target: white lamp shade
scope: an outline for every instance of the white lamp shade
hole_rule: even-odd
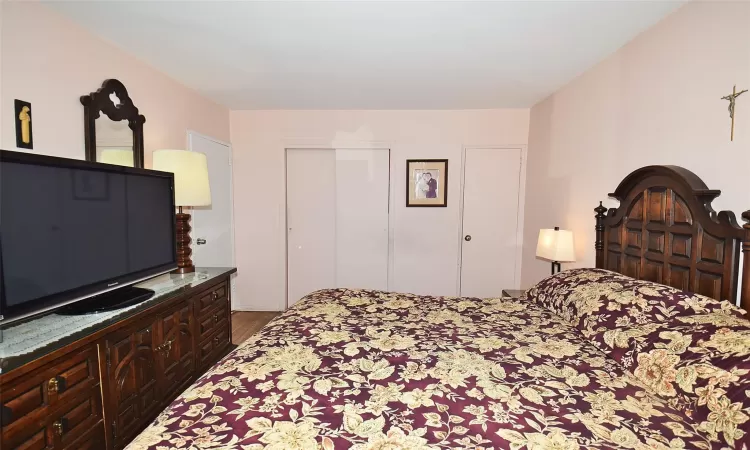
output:
[[[177,206],[207,206],[211,204],[211,198],[206,155],[202,153],[182,150],[158,150],[153,152],[152,157],[153,163],[151,167],[155,170],[175,173],[175,202]]]
[[[130,149],[103,149],[100,154],[99,162],[116,165],[130,167],[134,167],[134,152]]]
[[[568,230],[540,229],[536,253],[537,257],[558,262],[575,262],[575,257],[574,241],[572,232]]]

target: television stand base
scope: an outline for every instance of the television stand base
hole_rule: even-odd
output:
[[[130,286],[127,286],[67,305],[56,311],[57,314],[64,315],[81,315],[97,313],[115,310],[136,304],[149,299],[156,293],[152,290]]]

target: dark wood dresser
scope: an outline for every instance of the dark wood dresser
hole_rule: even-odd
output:
[[[194,274],[160,276],[138,285],[156,290],[156,295],[143,303],[116,311],[82,316],[63,316],[52,313],[23,322],[8,325],[2,331],[4,339],[0,343],[0,449],[29,449],[111,450],[123,448],[181,393],[231,348],[230,275],[237,270],[232,268],[198,268]]]

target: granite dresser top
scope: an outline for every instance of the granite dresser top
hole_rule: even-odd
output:
[[[155,290],[155,295],[149,299],[138,304],[111,311],[74,316],[56,314],[54,310],[29,319],[0,326],[0,374],[6,373],[27,363],[44,356],[67,345],[123,320],[151,307],[168,300],[188,290],[217,278],[235,272],[234,268],[197,268],[193,274],[164,274],[137,284],[134,286]]]

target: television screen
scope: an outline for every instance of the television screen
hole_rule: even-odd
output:
[[[173,176],[166,173],[49,157],[32,157],[5,151],[0,160],[0,268],[2,283],[0,291],[0,313],[7,319],[26,313],[89,296],[175,267]]]

